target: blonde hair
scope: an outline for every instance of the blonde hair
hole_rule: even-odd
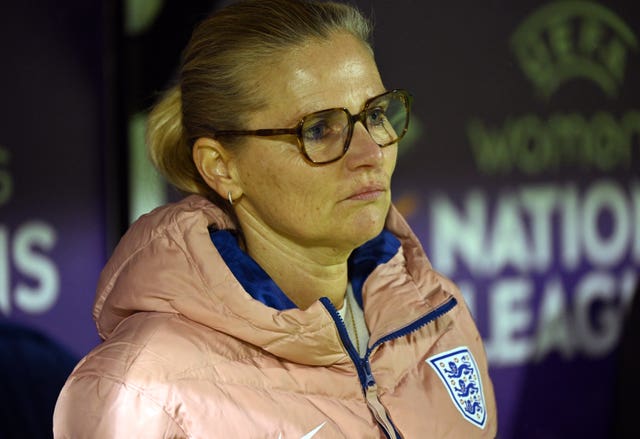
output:
[[[215,130],[243,129],[247,115],[261,108],[265,103],[257,91],[262,71],[278,61],[283,53],[312,39],[326,40],[336,33],[351,33],[370,48],[371,25],[358,10],[345,4],[307,0],[247,0],[230,5],[211,15],[196,27],[188,44],[183,53],[178,82],[164,94],[150,113],[147,128],[147,144],[151,161],[170,183],[182,192],[202,194],[229,212],[229,206],[202,179],[192,159],[192,145],[197,138],[211,136]],[[233,148],[236,143],[225,141],[225,147]]]

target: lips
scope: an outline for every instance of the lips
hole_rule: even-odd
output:
[[[381,183],[370,183],[359,187],[352,192],[346,199],[353,200],[374,200],[378,198],[384,194],[387,190],[387,186]]]

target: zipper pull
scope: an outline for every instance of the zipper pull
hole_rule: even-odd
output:
[[[394,426],[389,417],[384,406],[382,404],[378,398],[377,391],[377,385],[374,381],[371,386],[366,389],[365,397],[369,408],[377,422],[383,430],[387,438],[392,439],[399,439]]]
[[[366,383],[366,387],[369,388],[373,386],[375,386],[376,383],[372,373],[370,363],[367,356],[366,358],[361,359],[361,365],[363,369],[365,372]]]

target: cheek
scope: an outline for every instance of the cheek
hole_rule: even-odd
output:
[[[391,177],[395,169],[397,161],[397,153],[398,149],[397,145],[391,145],[383,149],[385,158],[385,165],[384,163],[385,170],[390,177]]]
[[[294,156],[289,152],[269,151],[269,153],[258,153],[248,161],[244,162],[240,173],[243,189],[247,195],[260,204],[269,203],[276,209],[285,209],[300,215],[301,211],[310,214],[320,211],[327,191],[326,179],[321,178],[318,172],[306,163],[302,157]],[[280,213],[287,215],[286,211]]]
[[[252,145],[246,148],[238,161],[238,174],[240,178],[240,182],[244,190],[248,194],[261,194],[266,195],[275,189],[281,189],[281,176],[285,170],[282,162],[278,156],[277,147],[265,141],[265,145]]]

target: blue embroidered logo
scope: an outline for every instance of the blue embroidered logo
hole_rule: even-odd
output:
[[[483,429],[487,420],[486,408],[481,379],[477,365],[471,353],[467,347],[459,347],[452,350],[432,356],[425,361],[432,366],[439,376],[447,389],[454,403],[465,419]]]

